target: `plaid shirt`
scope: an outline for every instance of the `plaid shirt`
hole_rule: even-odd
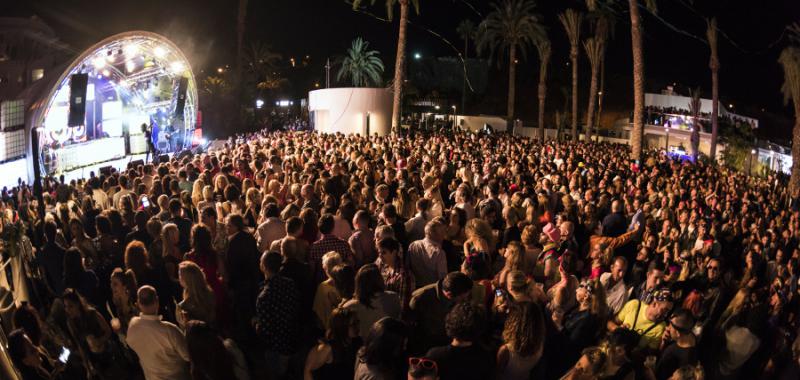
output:
[[[415,280],[413,274],[403,268],[399,268],[395,270],[384,264],[379,257],[374,263],[379,267],[380,272],[385,284],[385,290],[394,292],[399,295],[401,303],[401,320],[407,315],[409,302],[413,291],[415,290]]]
[[[345,263],[353,264],[353,254],[350,246],[346,241],[339,238],[332,234],[327,234],[312,244],[309,251],[309,262],[315,280],[314,285],[315,287],[325,279],[322,267],[322,259],[323,255],[331,251],[338,252]]]

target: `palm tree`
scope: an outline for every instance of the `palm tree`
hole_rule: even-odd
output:
[[[779,57],[778,61],[783,68],[784,76],[784,82],[781,89],[784,96],[784,103],[792,100],[795,116],[795,122],[793,130],[792,145],[792,157],[800,157],[800,47],[796,46],[789,46],[782,51]],[[794,159],[792,165],[790,181],[790,191],[794,198],[800,190],[800,159]]]
[[[250,46],[246,49],[244,58],[246,66],[245,72],[249,74],[247,82],[253,80],[256,88],[263,90],[274,89],[280,87],[287,80],[278,74],[278,65],[282,57],[281,55],[275,52],[266,44],[257,41],[250,44]]]
[[[581,26],[583,17],[581,13],[573,9],[569,9],[559,15],[559,19],[564,27],[566,33],[570,42],[570,56],[572,68],[572,137],[573,141],[578,141],[578,95],[577,91],[578,87],[578,60],[580,36]]]
[[[462,98],[461,107],[462,113],[465,113],[466,91],[467,75],[466,64],[466,60],[468,56],[468,46],[470,39],[474,39],[476,27],[474,23],[470,19],[465,19],[460,22],[456,30],[459,35],[464,42],[464,51],[463,55],[464,63],[464,75],[462,87]]]
[[[599,90],[597,93],[597,108],[594,120],[595,126],[588,126],[595,129],[595,136],[599,134],[600,119],[602,114],[605,84],[605,53],[608,45],[607,41],[614,36],[614,26],[616,22],[616,12],[612,7],[612,3],[616,0],[587,0],[587,7],[590,11],[589,18],[594,25],[594,38],[600,44],[599,67]]]
[[[628,0],[631,25],[632,55],[633,59],[633,77],[634,97],[633,126],[630,138],[630,143],[632,150],[631,158],[639,162],[641,158],[643,133],[644,101],[644,62],[643,51],[641,18],[638,6],[640,0]],[[648,9],[652,12],[656,12],[656,0],[645,0]]]
[[[718,135],[718,104],[719,100],[718,93],[718,73],[720,66],[717,48],[717,36],[716,19],[712,17],[707,23],[707,38],[710,48],[710,54],[709,67],[711,71],[712,81],[712,112],[711,116],[712,132],[710,150],[710,156],[712,160],[716,160],[716,147]]]
[[[702,126],[701,126],[699,117],[701,109],[700,89],[698,88],[694,90],[690,90],[690,100],[688,105],[690,113],[692,117],[692,126],[690,139],[692,152],[692,159],[696,164],[699,153],[700,130]]]
[[[510,129],[513,133],[513,123],[515,99],[515,84],[516,64],[518,63],[517,52],[521,54],[523,58],[527,56],[527,48],[544,34],[544,29],[539,21],[539,17],[534,11],[536,3],[532,0],[504,0],[502,4],[496,2],[492,4],[492,10],[478,28],[477,41],[477,48],[479,52],[489,50],[491,59],[498,50],[498,64],[501,56],[508,52],[509,71],[507,117]]]
[[[544,142],[545,138],[544,116],[545,112],[546,85],[548,65],[550,60],[551,50],[550,42],[545,33],[535,41],[540,60],[538,90],[538,115],[539,137],[541,142]]]
[[[589,38],[584,41],[584,47],[591,66],[591,76],[589,92],[589,96],[586,119],[586,124],[585,141],[589,142],[591,139],[592,128],[594,124],[593,119],[597,92],[601,50],[602,50],[601,42],[593,38]],[[573,95],[573,100],[575,99]]]
[[[239,0],[238,4],[237,21],[237,31],[236,29],[237,37],[237,49],[236,64],[237,74],[240,80],[241,79],[244,56],[244,47],[243,43],[246,26],[246,21],[248,0]]]
[[[368,50],[369,43],[359,37],[352,41],[351,47],[347,50],[347,54],[341,60],[341,66],[337,76],[337,81],[341,81],[349,78],[354,87],[370,86],[371,85],[378,86],[381,82],[381,78],[384,71],[384,66],[381,60],[378,56],[379,52],[375,50]]]
[[[393,19],[394,8],[395,4],[400,3],[400,17],[396,58],[395,65],[395,70],[393,82],[393,91],[392,131],[398,131],[401,125],[401,118],[402,94],[404,79],[406,36],[406,32],[408,20],[409,4],[413,5],[417,14],[419,14],[419,0],[384,0],[389,21]],[[353,0],[353,9],[357,9],[364,0]],[[370,0],[371,5],[375,5],[375,0]]]

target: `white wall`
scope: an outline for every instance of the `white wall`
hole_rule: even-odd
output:
[[[391,130],[392,102],[392,92],[385,88],[332,88],[316,90],[309,92],[309,111],[315,113],[313,122],[316,130],[321,132],[330,133],[359,134],[363,135],[367,134],[367,117],[369,117],[369,134],[388,135]]]
[[[505,119],[501,117],[486,115],[470,116],[456,115],[456,124],[466,130],[475,132],[483,129],[484,124],[489,124],[496,132],[506,131],[507,127],[507,123]]]

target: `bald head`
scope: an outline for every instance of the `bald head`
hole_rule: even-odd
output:
[[[159,302],[157,293],[154,287],[146,285],[139,288],[137,292],[137,304],[142,313],[152,315],[157,315],[159,307]]]

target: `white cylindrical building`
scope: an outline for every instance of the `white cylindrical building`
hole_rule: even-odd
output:
[[[309,117],[315,131],[326,133],[336,133],[370,135],[377,134],[381,136],[389,134],[391,130],[392,102],[392,93],[390,89],[384,88],[328,88],[309,92]]]

